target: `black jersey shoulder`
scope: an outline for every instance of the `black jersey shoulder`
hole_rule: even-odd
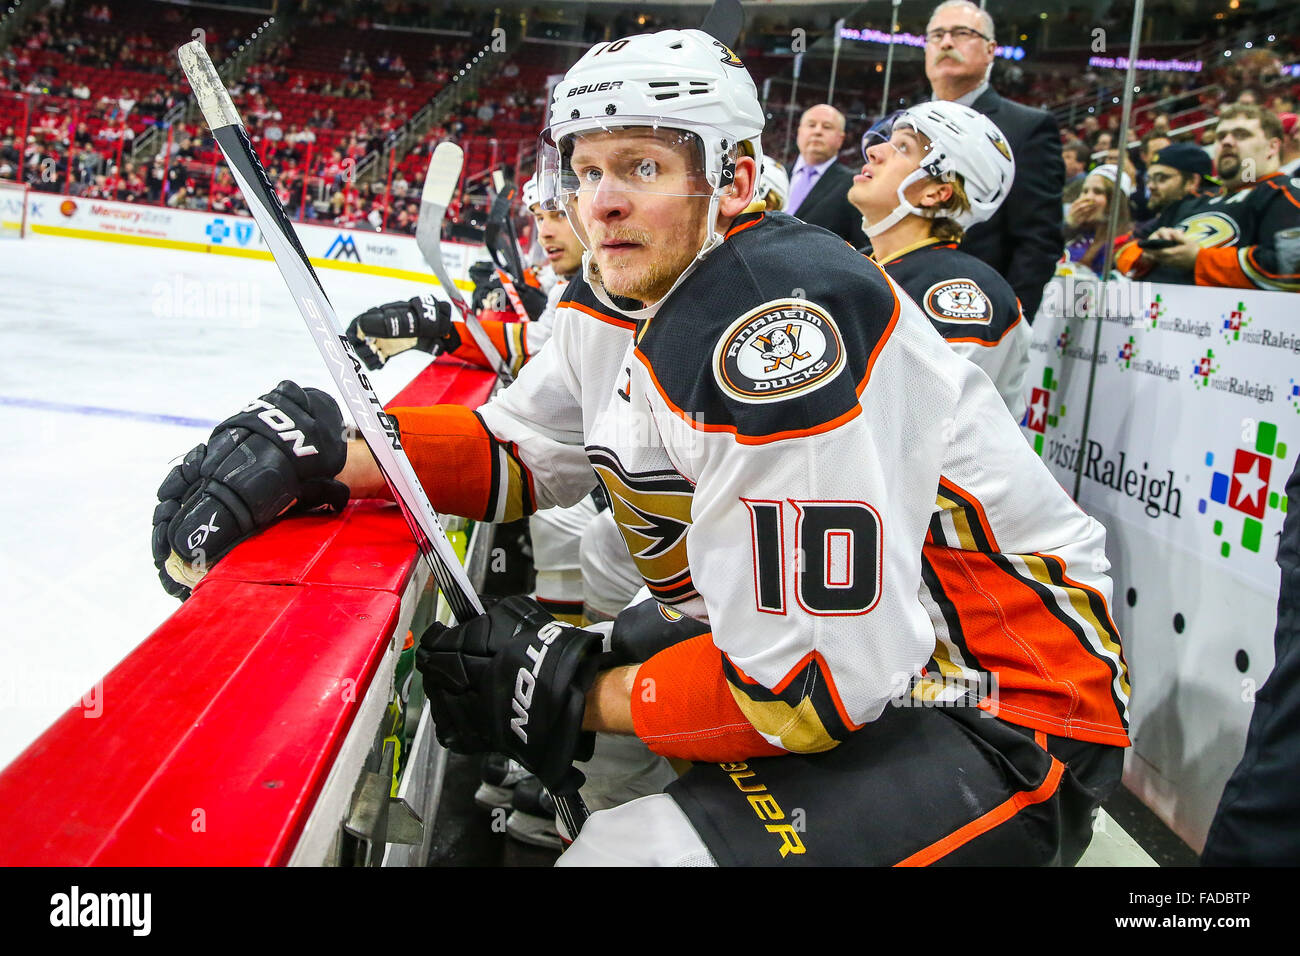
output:
[[[578,274],[570,280],[557,304],[557,309],[572,308],[587,317],[607,325],[631,332],[635,331],[636,325],[634,320],[605,305],[594,293],[582,275]]]
[[[1186,210],[1178,226],[1205,248],[1254,245],[1272,238],[1268,233],[1278,225],[1277,212],[1282,214],[1282,222],[1300,213],[1300,179],[1276,173],[1261,179],[1252,186],[1207,198]],[[1276,208],[1274,204],[1285,204],[1282,209]]]
[[[940,243],[913,250],[886,263],[883,268],[921,309],[945,339],[995,345],[1021,318],[1020,307],[1014,292],[1004,278],[988,264],[950,244]]]
[[[899,302],[880,269],[836,235],[779,212],[737,218],[725,242],[710,254],[666,301],[645,329],[636,351],[666,402],[698,428],[733,432],[742,443],[760,443],[827,431],[856,414],[872,368],[897,321]]]

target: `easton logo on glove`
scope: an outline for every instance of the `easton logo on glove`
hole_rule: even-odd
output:
[[[520,666],[516,676],[512,706],[517,716],[510,720],[510,728],[525,743],[529,742],[525,727],[529,720],[529,708],[531,704],[537,676],[549,647],[564,628],[573,626],[563,622],[555,621],[545,625],[537,631],[537,636],[540,642],[537,647],[530,646],[524,651],[528,658],[533,661],[532,667]]]
[[[292,443],[293,453],[299,457],[318,454],[318,448],[306,443],[305,435],[282,410],[261,398],[251,400],[241,411],[246,412],[258,412],[257,417],[277,432],[281,440]]]
[[[289,512],[303,512],[322,507],[340,511],[348,501],[349,489],[335,478],[346,462],[347,449],[341,412],[333,399],[324,392],[285,381],[270,392],[249,402],[240,412],[217,425],[207,442],[191,449],[160,485],[152,525],[151,547],[161,583],[170,594],[184,599],[210,565],[220,560],[243,539]]]

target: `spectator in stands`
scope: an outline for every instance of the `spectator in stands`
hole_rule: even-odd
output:
[[[1157,228],[1150,238],[1176,241],[1171,248],[1142,250],[1137,260],[1125,259],[1119,268],[1138,275],[1153,264],[1167,268],[1187,284],[1300,292],[1300,187],[1279,171],[1283,134],[1282,124],[1274,114],[1256,106],[1232,104],[1221,110],[1213,134],[1218,147],[1218,173],[1223,185],[1223,194],[1189,204],[1177,226]]]
[[[1153,218],[1154,213],[1149,206],[1149,189],[1146,177],[1147,171],[1154,155],[1172,141],[1168,136],[1152,130],[1143,136],[1138,151],[1139,163],[1131,167],[1127,164],[1124,169],[1133,176],[1136,186],[1130,198],[1132,215],[1135,223]],[[1117,150],[1107,154],[1105,162],[1117,162]]]
[[[147,197],[150,203],[159,203],[162,199],[164,187],[167,180],[165,158],[161,153],[155,159],[150,168],[147,179]]]
[[[926,27],[925,68],[935,99],[957,101],[989,116],[1008,138],[1016,163],[1016,178],[1007,199],[990,220],[970,227],[960,248],[989,264],[1008,281],[1022,304],[1025,315],[1031,322],[1041,301],[1045,284],[1052,276],[1063,245],[1061,214],[1064,175],[1058,127],[1049,113],[1003,99],[988,83],[996,48],[993,19],[970,0],[948,0],[935,8]]]
[[[845,118],[837,109],[825,103],[808,109],[801,118],[797,134],[799,157],[789,169],[791,187],[785,211],[808,223],[820,226],[840,236],[856,248],[866,246],[867,238],[861,227],[862,215],[848,200],[847,194],[853,183],[854,171],[835,162],[845,137]]]
[[[1062,154],[1065,179],[1063,194],[1063,204],[1067,205],[1077,198],[1087,174],[1090,163],[1091,151],[1087,144],[1077,139],[1072,139],[1062,146]]]
[[[21,161],[19,150],[15,147],[13,134],[7,131],[4,136],[0,138],[0,178],[17,179],[16,173]]]
[[[1100,275],[1103,271],[1107,245],[1113,245],[1117,250],[1130,239],[1131,219],[1128,196],[1132,189],[1132,179],[1112,164],[1105,164],[1091,171],[1086,178],[1080,196],[1070,205],[1066,220],[1065,239],[1065,260],[1083,266]],[[1113,239],[1109,229],[1111,202],[1118,203],[1119,217]]]
[[[1212,190],[1219,184],[1211,176],[1212,166],[1204,151],[1192,144],[1167,144],[1152,155],[1147,174],[1150,191],[1148,206],[1151,211],[1159,214],[1158,218],[1144,229],[1137,230],[1137,235],[1146,235],[1163,225],[1172,225],[1178,221],[1178,211],[1186,200],[1198,200],[1212,194]]]

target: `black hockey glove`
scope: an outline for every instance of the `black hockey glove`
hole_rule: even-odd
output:
[[[551,792],[575,793],[586,777],[571,764],[592,758],[595,734],[581,730],[586,694],[595,679],[601,645],[601,636],[557,621],[529,597],[510,597],[493,606],[490,611],[454,628],[435,623],[423,635],[416,655],[439,741],[451,751],[464,754],[487,752],[504,753],[530,769]]]
[[[610,634],[609,649],[601,659],[601,669],[644,663],[660,651],[686,640],[709,632],[709,626],[699,621],[662,607],[653,597],[625,609],[616,617]]]
[[[453,352],[460,346],[461,340],[452,321],[450,303],[438,300],[430,292],[403,302],[392,302],[368,310],[355,318],[348,326],[347,337],[354,350],[370,370],[379,369],[394,355],[414,348],[428,353]]]
[[[251,532],[264,528],[286,511],[302,512],[323,506],[340,511],[349,498],[347,486],[333,479],[342,469],[347,455],[343,421],[337,404],[328,394],[313,388],[304,389],[286,380],[274,389],[216,427],[207,443],[196,446],[171,470],[157,491],[159,502],[153,514],[152,551],[161,582],[169,594],[185,599],[204,572]]]

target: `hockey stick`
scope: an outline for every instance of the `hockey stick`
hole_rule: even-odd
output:
[[[515,312],[521,321],[527,321],[531,319],[516,286],[524,283],[524,270],[518,252],[517,241],[509,224],[509,212],[514,190],[504,191],[504,177],[498,169],[492,173],[493,186],[496,194],[491,207],[485,229],[485,245],[496,268],[496,274]],[[503,237],[503,228],[507,235]]]
[[[497,258],[498,246],[504,263],[498,262],[509,273],[516,283],[525,282],[525,273],[519,251],[518,239],[510,215],[510,210],[516,191],[513,185],[508,191],[504,187],[504,177],[499,169],[492,173],[493,184],[497,195],[490,213],[485,233],[485,240],[495,260]],[[502,229],[505,233],[504,243],[501,236]]]
[[[739,0],[715,0],[699,28],[730,48],[735,46],[744,24],[744,12]]]
[[[502,358],[473,311],[465,301],[459,289],[449,277],[441,253],[441,225],[460,177],[463,164],[463,150],[455,144],[444,141],[437,146],[431,157],[422,193],[416,233],[417,247],[447,293],[450,301],[457,308],[468,331],[503,386],[508,385],[513,379]]]
[[[399,436],[374,393],[326,295],[250,143],[239,116],[201,41],[192,41],[180,47],[177,55],[213,136],[216,140],[305,322],[351,412],[414,537],[457,621],[462,623],[485,612],[402,448]],[[559,814],[570,834],[576,836],[588,814],[578,793],[570,795],[552,794]],[[444,283],[451,293],[460,296],[456,286]]]

